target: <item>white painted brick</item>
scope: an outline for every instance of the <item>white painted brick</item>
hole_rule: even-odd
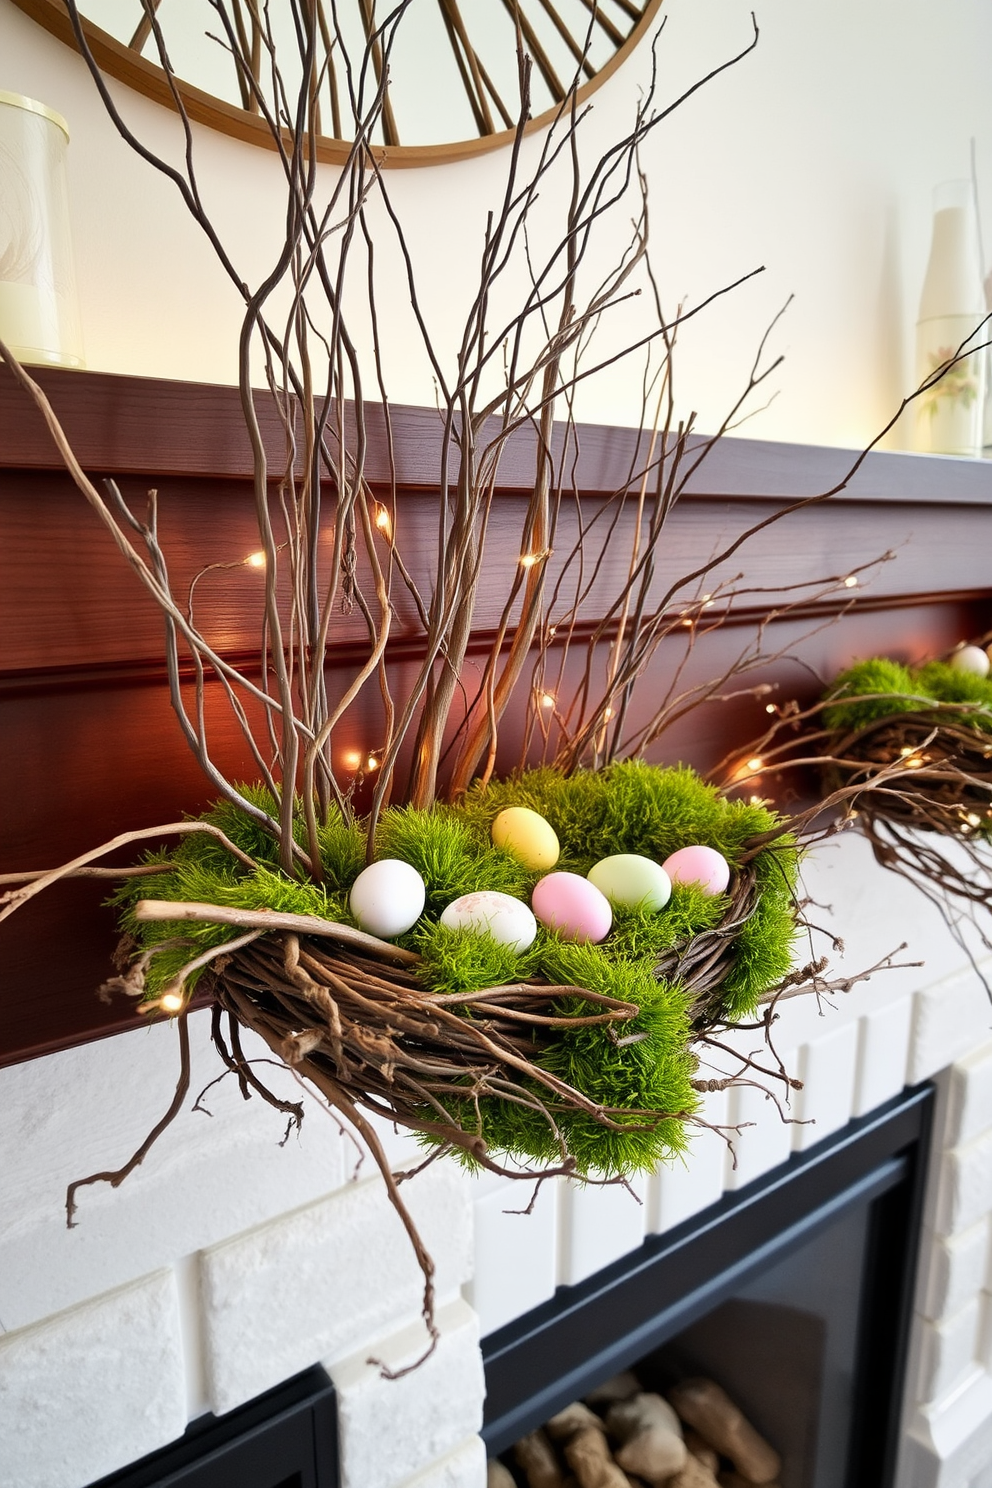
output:
[[[992,1459],[992,1378],[977,1362],[959,1384],[942,1398],[911,1413],[896,1479],[899,1488],[909,1488],[918,1484],[967,1484],[978,1469]]]
[[[485,1386],[476,1314],[461,1299],[438,1311],[436,1320],[441,1336],[432,1356],[398,1380],[384,1379],[380,1363],[395,1373],[420,1358],[428,1341],[425,1328],[419,1323],[377,1342],[365,1342],[357,1354],[328,1367],[337,1395],[341,1488],[391,1488],[440,1459],[481,1429]]]
[[[204,1330],[212,1409],[226,1412],[318,1360],[345,1356],[388,1326],[411,1321],[420,1313],[423,1280],[407,1235],[388,1201],[382,1179],[374,1178],[346,1187],[334,1195],[204,1252],[201,1264]],[[472,1262],[470,1181],[451,1163],[439,1162],[403,1186],[402,1194],[436,1267],[436,1287],[439,1298],[451,1295],[470,1274]]]
[[[918,992],[915,999],[913,1028],[908,1066],[908,1082],[913,1084],[928,1078],[989,1041],[992,1019],[988,996],[980,980],[969,965],[949,977]]]
[[[187,1424],[186,1402],[175,1283],[171,1272],[159,1272],[36,1325],[0,1337],[0,1485],[4,1488],[79,1488],[181,1436]]]
[[[973,1298],[958,1313],[938,1324],[920,1321],[921,1343],[917,1381],[917,1399],[922,1402],[934,1401],[953,1389],[973,1368],[977,1358],[981,1309],[978,1298]]]
[[[685,1158],[660,1167],[649,1181],[646,1204],[646,1229],[649,1234],[664,1232],[715,1203],[723,1194],[727,1144],[719,1132],[701,1127],[691,1133],[689,1150]],[[726,1124],[729,1104],[727,1091],[708,1093],[703,1099],[700,1116],[714,1128]]]
[[[534,1194],[534,1184],[515,1180],[492,1189],[484,1182],[475,1203],[475,1266],[473,1279],[464,1293],[479,1315],[483,1337],[554,1295],[557,1276],[557,1179],[542,1183],[530,1214],[523,1213]]]
[[[768,1076],[755,1075],[755,1079],[761,1081],[775,1093],[787,1119],[783,1120],[775,1100],[762,1089],[752,1085],[732,1087],[729,1093],[727,1126],[741,1128],[739,1132],[731,1132],[733,1151],[727,1153],[725,1161],[725,1186],[727,1190],[737,1190],[789,1158],[793,1139],[795,1108],[784,1108],[785,1091],[780,1082]],[[794,1074],[798,1063],[795,1051],[788,1051],[781,1056],[786,1070]]]
[[[925,1269],[925,1279],[921,1294],[921,1304],[924,1315],[933,1322],[955,1313],[981,1291],[986,1282],[989,1247],[989,1217],[985,1216],[974,1225],[956,1235],[944,1238],[925,1231],[921,1241],[922,1265]]]
[[[191,1094],[184,1111],[157,1141],[142,1164],[117,1190],[100,1183],[79,1191],[76,1228],[65,1228],[65,1193],[68,1182],[124,1163],[170,1104],[179,1068],[175,1028],[160,1023],[0,1070],[0,1212],[5,1216],[0,1245],[0,1319],[7,1328],[18,1328],[100,1294],[338,1188],[345,1181],[338,1124],[285,1071],[266,1064],[258,1072],[283,1098],[304,1100],[307,1112],[302,1131],[281,1147],[287,1119],[257,1097],[244,1102],[232,1077],[209,1090],[204,1100],[213,1117],[191,1110],[196,1096],[223,1068],[209,1041],[210,1014],[191,1014]],[[258,1039],[244,1034],[245,1051],[252,1056],[268,1054]]]
[[[859,1043],[853,1116],[864,1115],[898,1094],[905,1086],[913,1010],[913,997],[907,996],[863,1013],[859,1020]]]
[[[992,1131],[972,1142],[944,1153],[941,1158],[937,1182],[937,1196],[933,1228],[942,1236],[968,1229],[992,1209]]]
[[[645,1234],[644,1196],[647,1185],[646,1176],[638,1175],[630,1181],[630,1188],[619,1185],[594,1186],[567,1181],[559,1185],[559,1259],[558,1282],[564,1285],[573,1285],[641,1245]]]
[[[473,1437],[447,1456],[415,1476],[404,1481],[400,1488],[486,1488],[487,1469],[485,1447],[481,1437]]]
[[[992,1043],[985,1043],[982,1047],[965,1056],[954,1065],[950,1072],[944,1141],[946,1146],[958,1146],[971,1141],[992,1128]]]
[[[849,1022],[832,1029],[801,1048],[797,1074],[803,1082],[803,1089],[794,1095],[795,1116],[800,1124],[792,1128],[792,1150],[806,1150],[847,1124],[852,1114],[858,1043],[858,1024]]]

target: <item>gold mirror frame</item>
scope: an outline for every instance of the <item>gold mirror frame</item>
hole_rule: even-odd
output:
[[[83,19],[83,30],[92,54],[102,71],[173,110],[177,107],[165,71],[90,21]],[[190,84],[177,80],[177,89],[190,119],[253,144],[275,150],[275,143],[264,119]],[[492,151],[512,142],[515,131],[510,127],[475,138],[428,145],[376,145],[376,156],[388,167],[417,167],[461,160]],[[620,67],[645,34],[661,6],[662,0],[626,0],[625,8],[640,15],[608,61],[575,91],[577,100],[582,102]],[[12,0],[19,9],[75,51],[77,47],[71,21],[61,0]],[[320,134],[315,148],[318,160],[341,165],[350,154],[350,142]],[[525,133],[533,133],[551,124],[559,109],[554,105],[526,123]]]

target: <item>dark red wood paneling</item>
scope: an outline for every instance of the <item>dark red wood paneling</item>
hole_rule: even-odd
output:
[[[50,866],[115,834],[194,812],[209,800],[209,788],[181,738],[163,684],[163,639],[158,614],[62,469],[39,416],[0,368],[0,779],[4,784],[0,871]],[[897,553],[843,617],[821,629],[826,612],[792,618],[775,626],[769,645],[795,653],[754,676],[805,699],[855,655],[885,653],[918,659],[992,626],[992,469],[981,462],[893,455],[872,456],[843,501],[807,509],[764,532],[726,565],[726,574],[746,571],[758,610],[787,586],[847,571],[891,548]],[[247,443],[235,390],[48,370],[39,375],[91,473],[115,476],[137,510],[151,485],[159,490],[160,522],[174,577],[184,585],[208,562],[238,562],[256,547]],[[130,1021],[127,1007],[101,1005],[93,991],[107,974],[115,938],[113,915],[100,906],[106,887],[78,882],[58,887],[0,927],[0,1060],[17,1059],[117,1029]],[[850,462],[846,452],[728,440],[718,449],[666,529],[657,587],[706,559],[744,526],[780,507],[786,497],[826,488]],[[432,410],[398,409],[394,415],[401,489],[398,514],[404,553],[424,583],[435,537],[439,420]],[[197,609],[218,649],[243,661],[257,649],[261,584],[257,571],[241,567],[213,572],[198,589]],[[704,769],[763,726],[762,703],[741,699],[694,712],[652,750],[652,758],[688,761]],[[579,499],[585,515],[629,478],[638,445],[632,430],[580,428]],[[522,435],[503,457],[487,572],[506,572],[514,560],[522,502],[533,460],[533,444]],[[744,613],[736,624],[699,643],[688,676],[700,680],[716,674],[746,639],[753,621]],[[251,775],[251,762],[217,688],[210,687],[218,763],[230,774]],[[400,594],[388,663],[399,696],[420,654],[408,607]],[[627,562],[622,519],[582,613],[586,626],[597,620]],[[503,601],[497,585],[484,585],[465,680],[468,688]],[[332,687],[341,685],[362,658],[361,628],[345,620],[331,657]],[[374,747],[379,724],[372,697],[338,731],[335,748]],[[557,574],[571,545],[577,512],[566,502],[551,567]],[[681,655],[679,639],[662,647],[653,663],[659,696]],[[378,482],[389,479],[380,422],[373,417],[369,467]],[[516,760],[522,720],[510,717],[500,739],[503,766]],[[281,439],[273,411],[262,399],[267,444],[277,459]],[[572,657],[560,690],[576,685],[578,657]]]

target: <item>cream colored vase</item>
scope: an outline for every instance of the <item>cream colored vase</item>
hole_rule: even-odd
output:
[[[82,368],[84,363],[70,231],[65,165],[68,130],[62,117],[33,99],[0,91],[0,337],[22,362]]]

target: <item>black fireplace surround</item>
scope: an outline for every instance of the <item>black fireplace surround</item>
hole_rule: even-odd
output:
[[[844,1455],[824,1476],[846,1488],[891,1488],[894,1478],[934,1093],[929,1085],[910,1090],[767,1174],[574,1287],[561,1287],[551,1300],[483,1340],[487,1387],[484,1439],[492,1457],[603,1379],[638,1362],[651,1376],[679,1346],[693,1348],[721,1308],[768,1306],[733,1300],[791,1261],[803,1289],[803,1256],[810,1256],[809,1290],[815,1290],[814,1269],[844,1271],[829,1278],[835,1294],[853,1296],[851,1364],[845,1377],[846,1421],[837,1449]],[[334,1389],[316,1367],[237,1411],[196,1421],[181,1441],[105,1479],[92,1488],[337,1488]],[[832,1250],[829,1236],[846,1234],[858,1237],[854,1259],[848,1242]],[[804,1481],[821,1480],[813,1466]]]

